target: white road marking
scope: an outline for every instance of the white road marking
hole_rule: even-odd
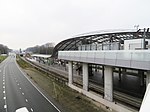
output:
[[[5,94],[5,91],[2,92]]]
[[[24,95],[24,93],[21,94]]]
[[[21,89],[20,87],[19,89]]]
[[[3,82],[3,85],[5,85],[5,82]]]
[[[0,71],[1,73],[1,69]]]
[[[27,101],[29,100],[25,99],[26,102],[29,102]]]
[[[4,82],[5,82],[4,78],[3,81]]]
[[[7,105],[4,105],[5,110],[7,107]]]
[[[6,98],[7,97],[3,97],[4,101]]]
[[[5,86],[2,87],[5,88]]]
[[[31,107],[31,111],[33,112],[33,109]]]
[[[20,83],[16,84],[19,85],[19,84]]]
[[[25,78],[33,85],[33,87],[35,87],[37,90],[50,104],[53,105],[53,107],[55,107],[55,108],[58,112],[62,112],[28,78],[25,74],[20,68],[15,60],[15,62],[16,65]],[[32,109],[32,108],[31,108]],[[32,111],[32,110],[31,111]]]
[[[23,107],[18,109],[14,112],[29,112],[27,108],[26,107]]]

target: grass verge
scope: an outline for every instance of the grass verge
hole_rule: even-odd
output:
[[[46,74],[35,69],[30,65],[21,59],[22,58],[17,57],[17,61],[18,63],[25,71],[30,78],[31,79],[43,90],[51,97],[60,105],[62,106],[65,111],[70,112],[107,112],[107,110],[96,105],[90,100],[88,98],[72,89],[67,86],[63,83],[61,83],[58,81],[54,79],[48,74]]]
[[[6,59],[8,57],[6,56],[0,56],[0,63]]]

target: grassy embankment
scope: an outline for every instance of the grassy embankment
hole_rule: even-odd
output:
[[[60,105],[64,108],[65,111],[70,112],[107,112],[103,106],[96,106],[96,105],[91,102],[93,101],[88,99],[88,98],[81,94],[73,90],[64,84],[61,83],[55,80],[49,75],[39,71],[35,69],[30,65],[18,57],[17,56],[17,61],[19,65],[23,68],[29,77],[41,88],[51,97]]]
[[[0,56],[0,63],[8,57],[6,56]]]

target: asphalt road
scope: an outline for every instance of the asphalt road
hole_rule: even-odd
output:
[[[21,70],[16,63],[15,58],[14,56],[9,56],[7,59],[0,64],[0,112],[14,112],[18,109],[24,107],[26,107],[29,112],[59,112],[61,111],[37,89],[27,78]]]

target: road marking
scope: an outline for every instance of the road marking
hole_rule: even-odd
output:
[[[16,84],[19,85],[19,84],[20,83]]]
[[[24,93],[21,94],[24,95]]]
[[[4,82],[5,82],[4,78],[3,81]]]
[[[15,60],[15,63],[17,67],[23,75],[32,84],[33,87],[35,87],[37,91],[39,92],[50,104],[53,105],[53,106],[58,112],[62,112],[34,85],[33,82],[29,80],[25,73],[20,68]],[[32,108],[31,108],[32,109]],[[32,110],[31,111],[32,111]]]
[[[0,71],[1,73],[1,69]]]
[[[6,98],[7,97],[3,97],[4,101]]]
[[[31,107],[31,111],[33,112],[33,109]]]
[[[22,89],[20,88],[19,88],[20,90]]]
[[[25,101],[28,102],[27,98]]]
[[[7,107],[7,105],[4,105],[5,110]]]
[[[5,94],[5,91],[2,92]]]
[[[5,85],[5,82],[3,82],[3,85]]]
[[[5,88],[5,86],[2,87]]]

